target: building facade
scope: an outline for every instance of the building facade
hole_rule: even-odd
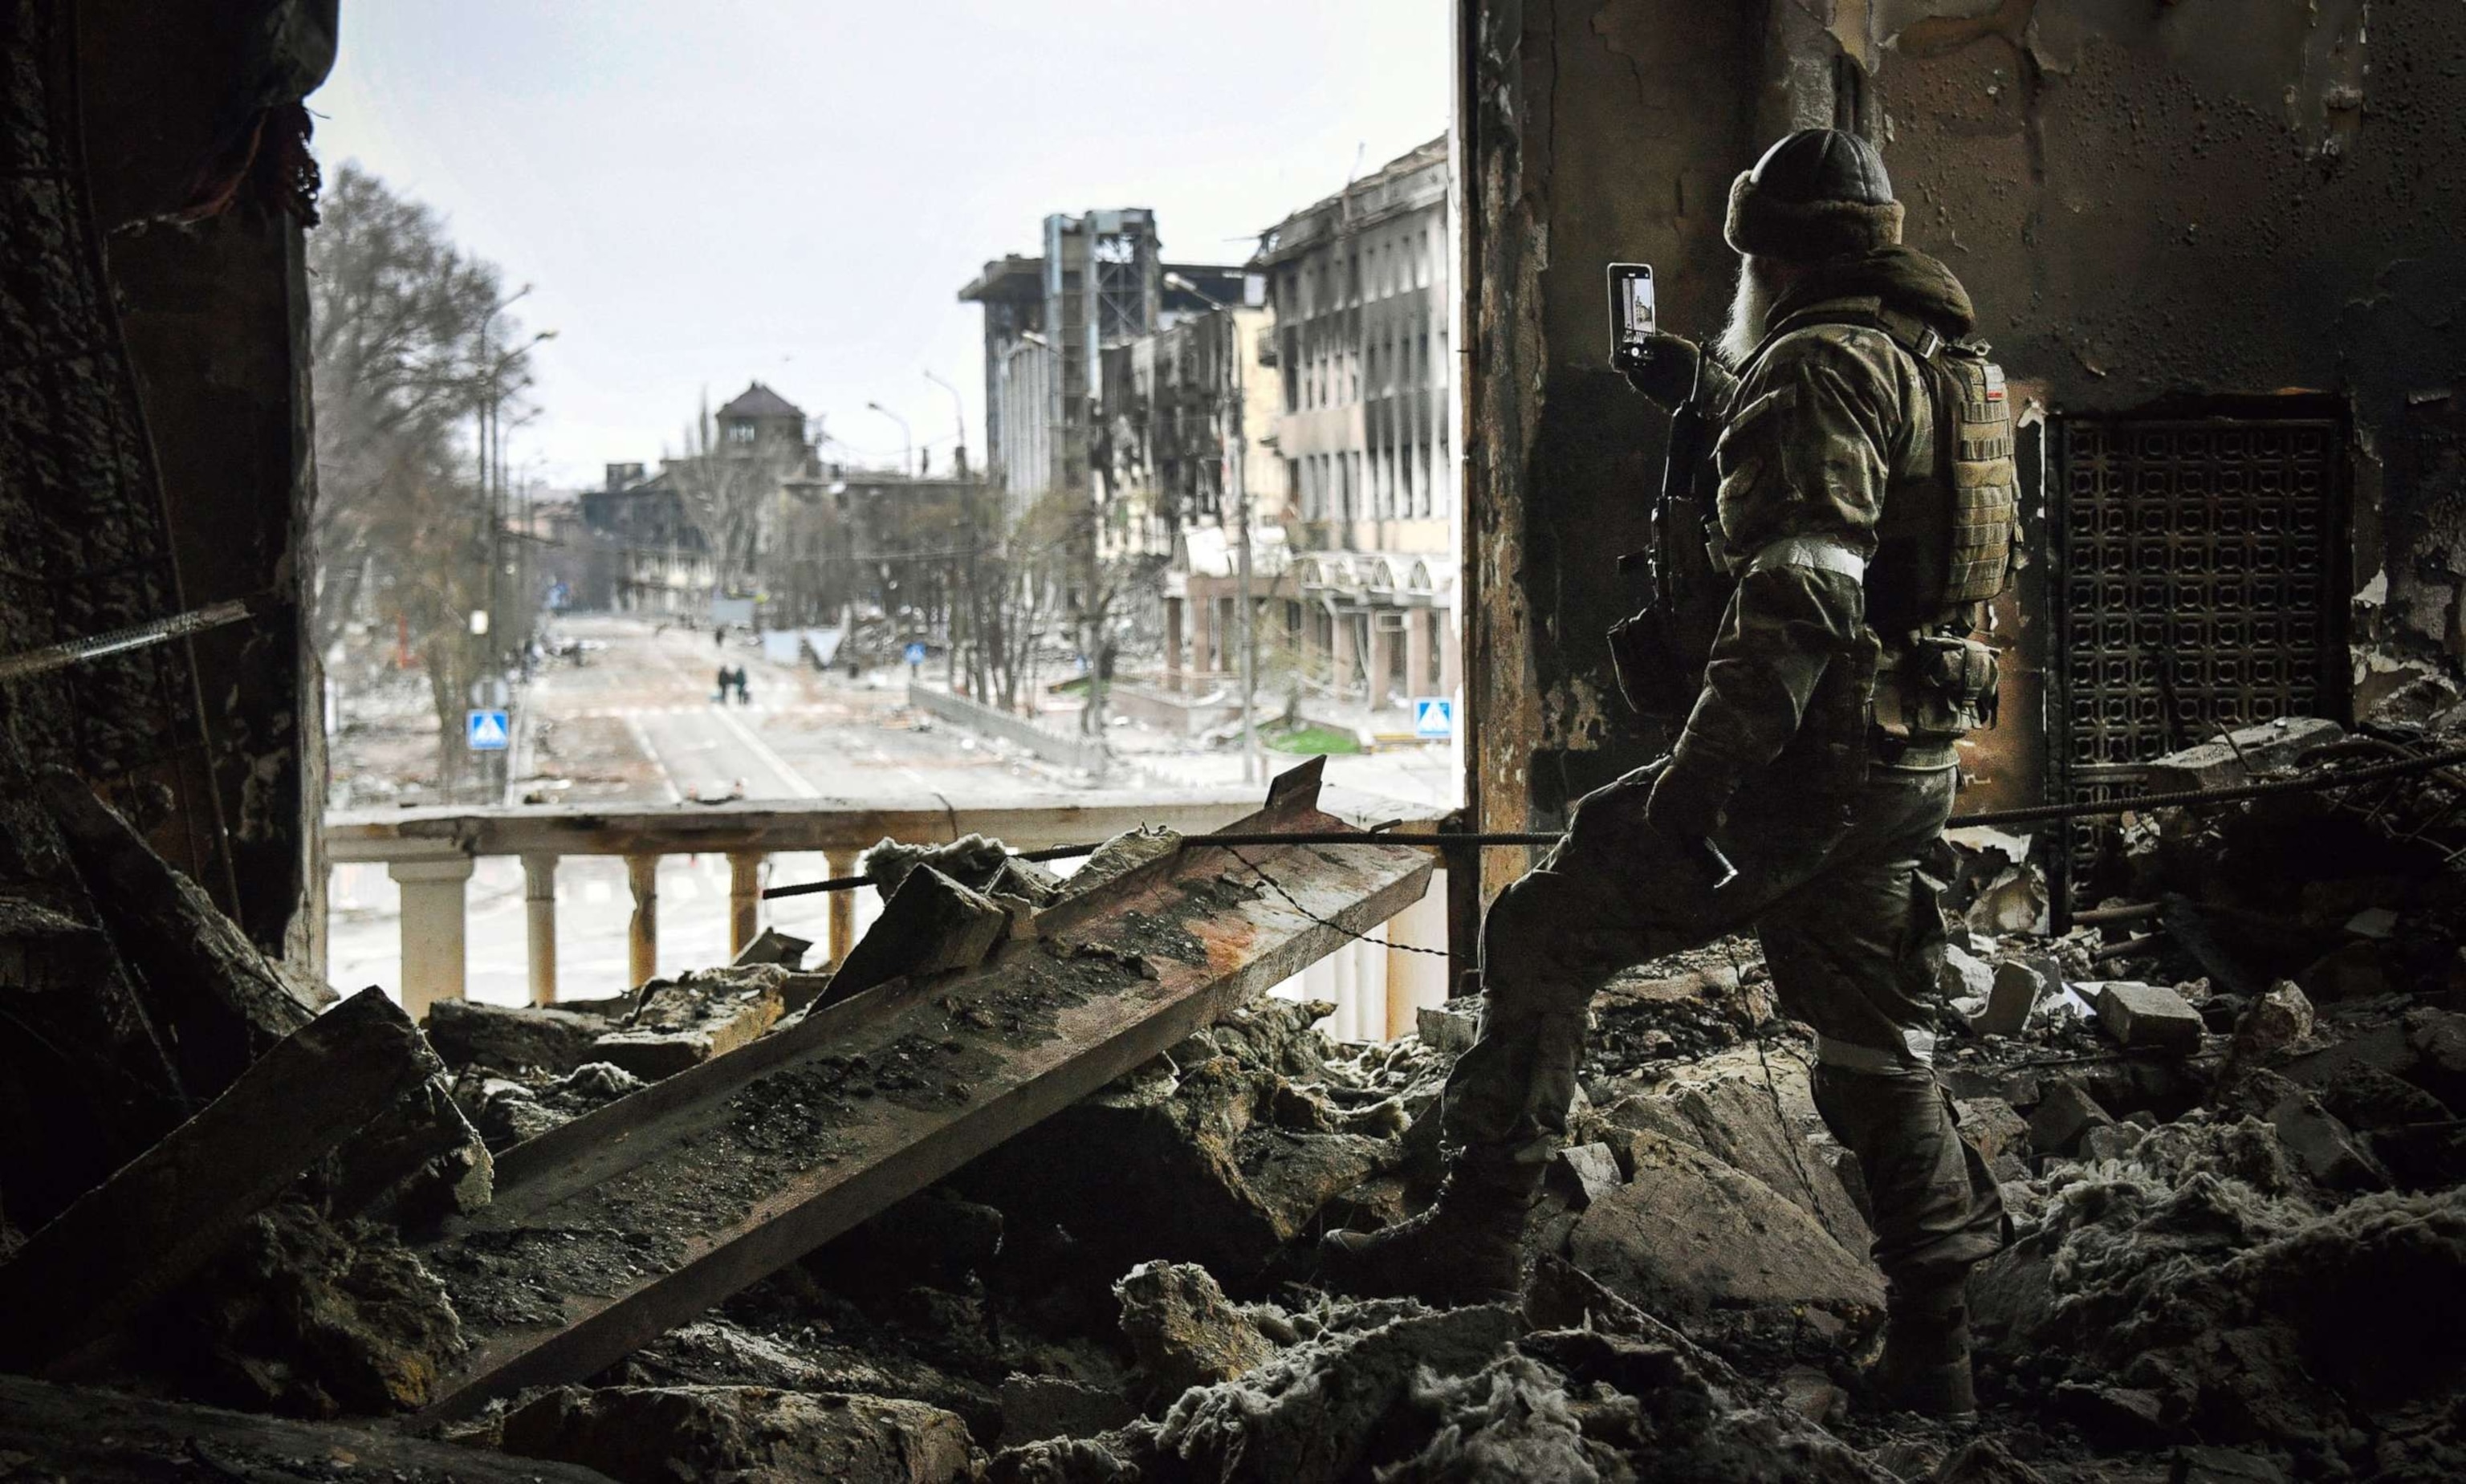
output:
[[[766,597],[765,577],[782,562],[799,489],[820,473],[805,413],[779,393],[757,381],[706,418],[687,453],[664,460],[655,475],[639,462],[608,463],[602,487],[579,496],[580,538],[592,549],[582,601],[618,611],[701,615],[715,596]]]
[[[1454,369],[1449,339],[1449,163],[1444,137],[1420,147],[1268,229],[1250,266],[1267,278],[1274,326],[1273,365],[1280,395],[1272,437],[1291,500],[1293,596],[1284,600],[1283,621],[1336,695],[1380,713],[1424,696],[1453,694],[1459,680],[1459,625],[1456,608]]]
[[[1123,346],[1220,303],[1245,304],[1248,278],[1239,266],[1165,263],[1154,212],[1140,207],[1047,215],[1042,224],[1042,254],[993,259],[957,296],[983,308],[988,476],[1003,489],[1013,516],[1048,490],[1065,490],[1092,500],[1102,492],[1094,464],[1108,347]]]

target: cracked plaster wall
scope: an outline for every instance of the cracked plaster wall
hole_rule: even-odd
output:
[[[1656,263],[1666,325],[1692,334],[1716,325],[1733,268],[1717,233],[1727,178],[1783,129],[1854,117],[1884,146],[1917,244],[1946,259],[1981,302],[1984,332],[2027,396],[2054,412],[2129,410],[2189,393],[2335,393],[2354,410],[2356,642],[2455,663],[2466,647],[2466,409],[2459,402],[2466,213],[2466,7],[2316,0],[1774,0],[1767,6],[1463,0],[1474,310],[1469,424],[1475,798],[1485,828],[1557,822],[1574,796],[1651,755],[1659,741],[1624,715],[1601,657],[1601,632],[1633,603],[1609,558],[1639,544],[1660,453],[1661,420],[1603,369],[1602,263],[1622,257]],[[1492,882],[1518,863],[1492,857]]]

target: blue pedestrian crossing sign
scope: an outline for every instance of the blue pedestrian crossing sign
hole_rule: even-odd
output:
[[[1413,701],[1416,737],[1429,739],[1446,739],[1453,736],[1452,699],[1446,697],[1421,697]]]
[[[912,667],[921,665],[927,658],[927,647],[924,643],[911,641],[906,647],[905,656],[907,663]]]
[[[467,711],[466,739],[468,750],[474,752],[503,751],[508,749],[510,731],[507,710],[495,708],[476,708]]]

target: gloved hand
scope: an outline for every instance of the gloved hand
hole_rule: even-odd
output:
[[[1736,786],[1733,781],[1671,764],[1656,779],[1647,800],[1646,819],[1652,827],[1671,837],[1691,843],[1712,838],[1719,827],[1722,812]]]
[[[1696,344],[1682,337],[1658,332],[1638,347],[1622,351],[1617,364],[1631,385],[1667,410],[1673,410],[1686,402],[1695,390],[1703,352]]]

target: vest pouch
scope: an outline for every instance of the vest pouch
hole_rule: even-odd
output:
[[[2000,695],[2000,664],[1995,648],[1984,641],[1944,634],[1915,635],[1893,673],[1892,684],[1878,688],[1878,725],[1888,737],[1921,745],[1951,741],[1996,721]]]

